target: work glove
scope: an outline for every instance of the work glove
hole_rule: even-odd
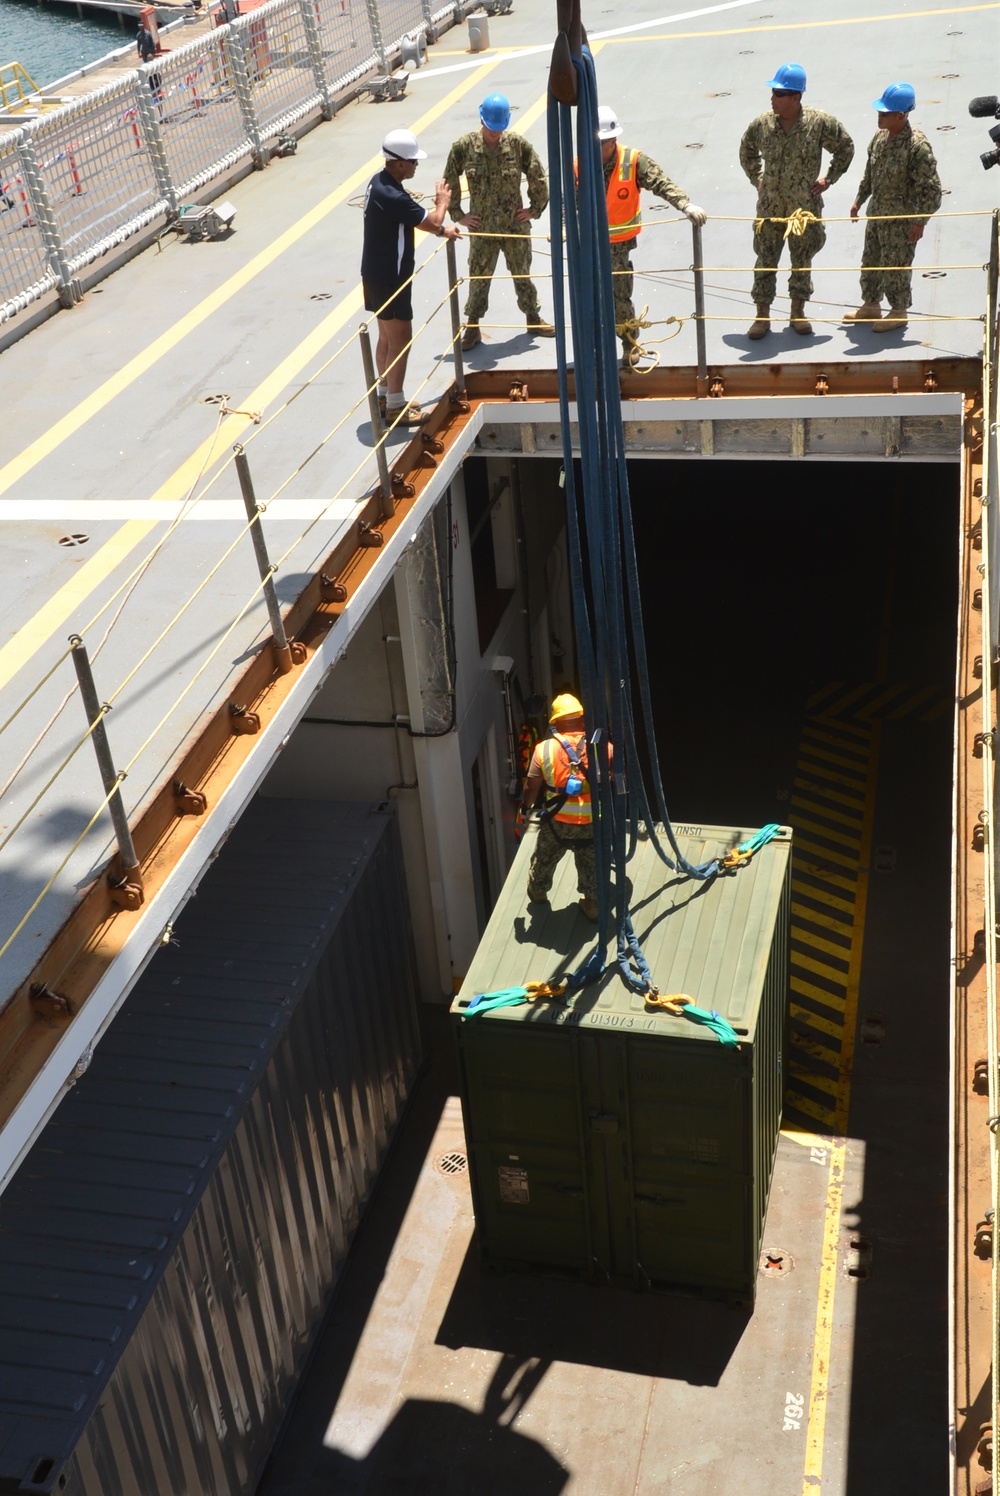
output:
[[[706,223],[708,215],[703,209],[691,203],[683,210],[687,218],[696,226],[701,227]]]

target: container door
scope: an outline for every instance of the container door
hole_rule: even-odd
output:
[[[463,1100],[479,1242],[485,1261],[504,1266],[547,1266],[591,1275],[592,1252],[586,1203],[587,1189],[582,1146],[576,1036],[568,1031],[535,1032],[523,1024],[461,1023],[458,1035]]]
[[[633,1274],[641,1283],[689,1285],[741,1294],[752,1290],[754,1275],[749,1260],[748,1222],[749,1144],[746,1116],[749,1090],[743,1057],[717,1046],[624,1040],[620,1047],[624,1070],[623,1093],[628,1098],[623,1145],[623,1189],[628,1197],[623,1215],[631,1227],[631,1240],[621,1228],[618,1239],[619,1272]]]

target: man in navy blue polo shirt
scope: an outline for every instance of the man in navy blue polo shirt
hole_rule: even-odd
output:
[[[415,267],[414,229],[449,238],[461,237],[457,225],[444,226],[444,216],[451,199],[451,190],[443,180],[436,183],[434,208],[426,211],[401,185],[415,174],[417,161],[426,158],[410,130],[391,130],[382,144],[386,167],[369,181],[364,203],[364,240],[361,271],[366,309],[377,314],[379,334],[374,358],[379,376],[379,406],[385,420],[400,426],[418,426],[428,418],[417,406],[408,404],[403,387],[412,329],[411,279]]]

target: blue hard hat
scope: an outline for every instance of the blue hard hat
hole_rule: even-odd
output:
[[[873,107],[880,112],[910,112],[915,106],[915,91],[911,84],[903,82],[897,82],[891,84],[885,89],[881,98],[873,102]]]
[[[494,131],[505,131],[509,125],[511,116],[510,104],[507,97],[498,92],[487,97],[483,102],[480,108],[480,119],[485,127]]]
[[[787,63],[780,66],[772,79],[766,85],[771,88],[804,92],[806,87],[806,76],[804,68],[800,65],[795,63]]]

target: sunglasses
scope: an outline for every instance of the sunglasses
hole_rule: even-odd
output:
[[[797,91],[793,90],[777,89],[772,89],[772,97],[781,98],[795,96]]]

